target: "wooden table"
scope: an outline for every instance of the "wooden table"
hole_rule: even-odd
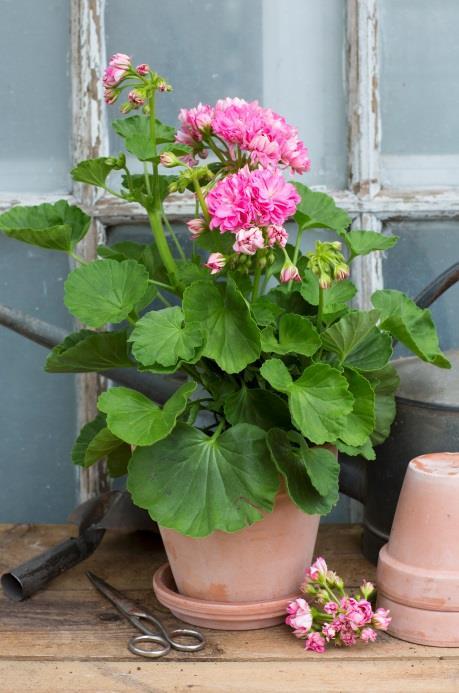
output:
[[[106,692],[131,691],[154,692],[195,690],[201,692],[231,691],[235,692],[338,691],[372,692],[424,691],[430,693],[459,693],[459,648],[430,648],[400,641],[383,634],[377,642],[369,646],[362,644],[350,649],[331,649],[324,655],[303,652],[303,643],[293,637],[286,626],[250,632],[206,631],[208,646],[197,654],[172,653],[165,659],[151,661],[131,655],[125,646],[133,629],[89,583],[83,572],[89,569],[146,606],[160,612],[166,623],[170,620],[164,608],[156,602],[151,587],[151,572],[165,560],[159,538],[149,533],[127,534],[109,532],[91,558],[54,581],[48,589],[21,603],[13,603],[0,596],[0,693]],[[374,579],[375,569],[359,554],[359,526],[329,525],[321,527],[317,550],[349,585],[357,585],[362,578]],[[5,571],[74,533],[72,526],[37,526],[25,525],[0,525],[0,573]]]

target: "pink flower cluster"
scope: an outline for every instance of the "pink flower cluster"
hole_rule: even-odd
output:
[[[286,624],[293,628],[293,632],[296,637],[305,639],[305,649],[320,653],[324,652],[326,644],[332,642],[338,646],[352,646],[360,640],[366,643],[376,641],[378,630],[387,630],[391,620],[388,610],[380,608],[374,612],[370,599],[376,592],[371,582],[362,583],[359,593],[352,597],[345,592],[342,579],[332,571],[328,570],[327,564],[323,558],[318,558],[306,572],[306,580],[301,589],[312,599],[312,606],[302,596],[290,603],[287,608]]]
[[[266,226],[271,225],[282,226],[286,219],[295,213],[300,197],[293,185],[286,182],[281,173],[278,169],[257,169],[252,171],[247,166],[219,181],[207,196],[206,201],[209,212],[211,216],[210,225],[211,229],[219,228],[221,232],[229,231],[235,233],[242,229],[247,229],[253,226]]]
[[[227,144],[232,155],[236,146],[242,151],[248,152],[250,161],[254,164],[259,164],[266,167],[279,165],[289,167],[292,172],[303,173],[310,169],[310,161],[307,149],[299,138],[297,129],[288,124],[284,118],[268,108],[263,108],[256,100],[249,103],[239,98],[226,98],[218,101],[215,106],[199,104],[194,108],[181,110],[179,116],[181,127],[177,134],[177,141],[199,149],[204,135],[215,135]]]

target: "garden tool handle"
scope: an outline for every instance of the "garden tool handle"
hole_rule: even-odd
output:
[[[444,271],[419,293],[414,300],[417,305],[421,308],[427,308],[449,288],[454,285],[459,281],[459,262],[457,262]]]

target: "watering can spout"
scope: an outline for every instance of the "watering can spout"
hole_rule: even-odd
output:
[[[363,458],[340,455],[340,473],[339,480],[340,492],[362,503],[366,503],[367,489],[367,463]]]

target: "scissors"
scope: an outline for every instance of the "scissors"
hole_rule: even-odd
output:
[[[173,649],[186,652],[195,652],[201,650],[205,645],[205,637],[198,631],[193,629],[179,628],[168,632],[159,620],[149,612],[143,610],[134,602],[126,597],[103,580],[89,571],[85,574],[99,592],[105,596],[131,624],[143,633],[142,635],[132,636],[129,640],[127,645],[130,652],[136,655],[151,658],[157,658],[167,655]],[[192,644],[184,644],[175,639],[183,636],[198,641]],[[143,643],[155,644],[155,649],[145,649],[139,645]],[[153,630],[148,624],[153,624]]]

